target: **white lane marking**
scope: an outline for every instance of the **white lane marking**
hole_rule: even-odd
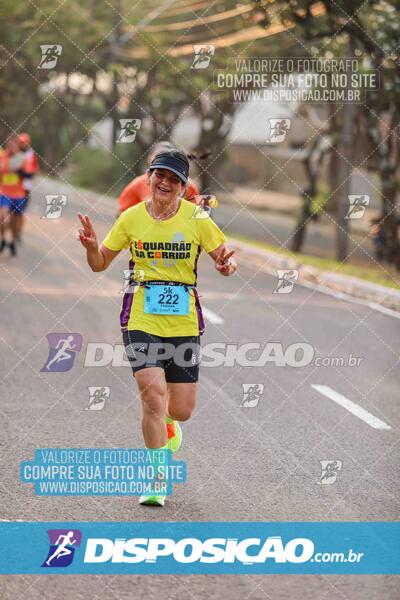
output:
[[[301,285],[310,289],[313,289],[324,294],[337,298],[350,303],[368,307],[387,316],[390,316],[394,318],[400,319],[400,312],[394,310],[386,307],[375,302],[349,295],[349,294],[328,288],[319,284],[313,284],[309,282],[301,281],[303,282],[298,281],[295,285]]]
[[[204,316],[213,324],[219,325],[224,323],[224,320],[218,315],[209,309],[203,306],[202,309]]]
[[[359,418],[375,429],[386,430],[390,430],[391,427],[352,401],[343,396],[328,386],[311,384],[311,386],[317,391],[324,395],[346,409],[351,413]]]

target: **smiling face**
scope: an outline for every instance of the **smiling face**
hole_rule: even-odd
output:
[[[167,204],[173,203],[178,197],[183,195],[186,186],[176,174],[166,169],[156,168],[149,173],[149,186],[153,200]]]

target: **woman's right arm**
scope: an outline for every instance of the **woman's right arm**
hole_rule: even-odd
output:
[[[78,239],[86,250],[86,256],[88,264],[94,273],[106,270],[114,258],[118,255],[120,251],[113,251],[102,245],[99,247],[96,234],[93,226],[88,216],[77,213],[82,226],[78,231]]]

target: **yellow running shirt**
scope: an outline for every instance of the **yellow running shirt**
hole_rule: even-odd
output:
[[[103,241],[104,246],[113,251],[118,251],[130,247],[131,259],[129,266],[135,280],[146,281],[167,281],[185,283],[191,285],[196,283],[198,259],[202,250],[210,253],[226,241],[225,235],[206,213],[191,202],[183,199],[177,213],[169,219],[160,221],[153,219],[148,213],[145,201],[130,208],[121,214]],[[190,290],[190,306],[188,315],[170,315],[148,314],[144,312],[144,287],[135,287],[135,294],[131,285],[124,296],[120,318],[122,330],[139,330],[163,337],[186,336],[196,336],[203,332],[204,325],[196,288]]]

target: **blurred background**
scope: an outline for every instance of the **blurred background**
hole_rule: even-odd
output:
[[[0,134],[3,145],[9,136],[22,131],[29,132],[44,176],[97,192],[115,201],[128,182],[145,171],[148,151],[157,141],[166,140],[192,153],[192,174],[201,192],[216,193],[220,204],[214,216],[227,231],[248,241],[294,255],[305,254],[309,263],[354,274],[391,286],[397,285],[400,262],[399,219],[397,208],[399,184],[399,120],[400,116],[399,11],[398,0],[376,1],[345,0],[313,2],[309,0],[240,2],[215,0],[148,2],[69,0],[58,4],[45,0],[25,4],[4,0],[1,7]],[[379,74],[379,89],[366,90],[361,103],[278,101],[233,100],[230,92],[215,86],[216,73],[231,66],[238,57],[303,57],[329,59],[357,58],[360,72],[373,70]],[[349,195],[369,198],[363,218],[348,218]],[[279,144],[271,140],[270,119],[289,119],[290,127]],[[133,143],[120,143],[122,119],[133,120],[137,125]]]
[[[354,550],[363,549],[363,539],[357,539],[357,523],[398,521],[399,382],[400,340],[395,319],[400,319],[399,159],[400,81],[400,0],[241,0],[28,0],[3,0],[0,6],[0,278],[1,311],[0,336],[3,371],[1,465],[0,521],[90,521],[257,521],[354,521]],[[129,291],[128,253],[122,253],[107,272],[91,272],[76,236],[78,211],[89,215],[101,241],[121,208],[120,195],[146,170],[149,156],[159,141],[168,141],[191,154],[191,176],[200,193],[215,194],[219,204],[211,213],[236,250],[239,268],[234,277],[220,278],[207,256],[200,265],[201,299],[208,327],[202,342],[226,349],[227,360],[216,368],[202,368],[196,417],[185,423],[183,458],[189,465],[187,486],[177,486],[162,512],[142,512],[133,498],[35,497],[32,487],[20,482],[20,465],[39,448],[141,447],[140,406],[129,368],[118,368],[123,358],[118,318],[124,293]],[[136,598],[248,599],[359,600],[398,600],[398,578],[392,575],[346,576],[341,570],[334,575],[259,577],[174,576],[88,577],[53,577],[50,593],[46,577],[8,579],[4,598],[83,598]],[[290,60],[318,59],[328,66],[351,60],[360,101],[349,101],[349,77],[338,91],[328,70],[326,88],[336,93],[316,102],[324,77],[305,88],[301,66],[291,71]],[[50,373],[43,368],[55,335],[67,342],[71,334],[77,340],[71,350],[74,366],[68,372]],[[299,355],[303,344],[315,351],[315,360],[305,366],[281,361],[281,352]],[[256,81],[261,60],[279,63],[279,82]],[[247,358],[267,346],[272,350],[264,361],[248,363]],[[246,361],[244,365],[229,357],[236,346]],[[100,358],[95,369],[88,350],[98,347]],[[93,409],[94,390],[102,390],[103,400]],[[24,215],[17,214],[26,194],[29,201]],[[230,88],[227,77],[244,76]],[[300,90],[310,91],[311,99],[298,98]]]

